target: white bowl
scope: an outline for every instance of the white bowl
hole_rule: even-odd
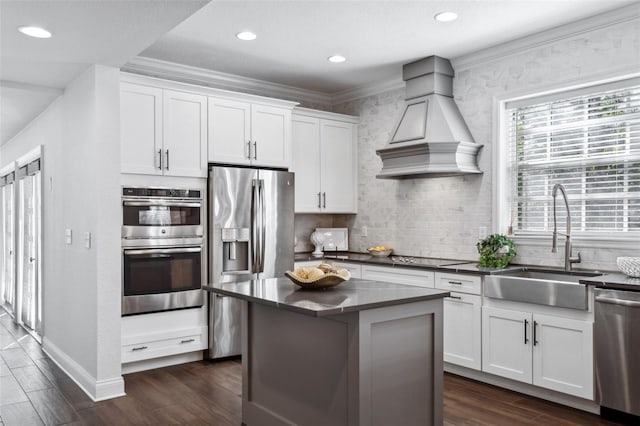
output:
[[[640,257],[618,257],[617,260],[618,269],[628,276],[638,278],[640,278]]]

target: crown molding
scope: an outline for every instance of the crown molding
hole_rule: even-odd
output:
[[[331,105],[332,101],[331,96],[320,92],[265,81],[176,63],[145,57],[137,56],[122,67],[122,71],[192,84],[217,88],[227,90],[244,92],[249,91],[272,97],[294,99],[298,101]]]
[[[335,105],[348,102],[369,96],[374,95],[393,90],[404,88],[405,84],[400,75],[389,79],[379,81],[372,84],[365,85],[350,89],[341,92],[335,93],[331,96],[332,105]]]
[[[456,72],[468,69],[475,66],[494,61],[530,50],[551,44],[597,30],[640,19],[640,4],[635,2],[630,5],[597,15],[559,26],[517,39],[480,50],[476,52],[450,60]]]

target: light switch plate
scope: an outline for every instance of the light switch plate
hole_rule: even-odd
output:
[[[72,243],[72,229],[65,229],[65,242],[67,245],[71,245]]]
[[[84,236],[85,244],[85,248],[89,249],[90,247],[91,249],[91,232],[85,232]]]

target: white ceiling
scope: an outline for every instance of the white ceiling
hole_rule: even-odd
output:
[[[105,0],[76,0],[14,1],[0,0],[0,142],[4,143],[29,122],[57,97],[68,84],[92,64],[98,64],[120,67],[172,28],[205,4],[208,0],[123,1]],[[25,36],[16,30],[20,25],[36,25],[44,27],[54,34],[51,39],[37,39]]]
[[[332,94],[399,76],[402,64],[434,54],[449,58],[454,58],[497,44],[633,3],[634,0],[569,0],[365,1],[261,1],[215,0],[203,7],[209,0],[70,0],[20,1],[0,0],[0,145],[12,137],[58,96],[66,85],[93,63],[120,67],[138,55],[223,72],[328,94]],[[55,35],[49,40],[31,39],[17,32],[16,27],[27,24],[45,26]],[[456,11],[461,17],[453,23],[440,23],[433,20],[433,14],[447,10]],[[258,39],[252,42],[240,42],[234,35],[245,28],[258,33]],[[325,58],[338,52],[348,58],[347,63],[331,64]]]
[[[203,68],[331,94],[380,81],[399,74],[402,64],[434,54],[447,58],[455,58],[475,51],[630,4],[624,0],[538,1],[524,0],[442,1],[214,1],[183,22],[143,52],[141,56]],[[432,16],[441,11],[456,11],[460,18],[450,23],[436,22]],[[239,41],[234,34],[247,29],[256,33],[259,37],[253,42]],[[328,63],[327,57],[337,53],[347,56],[347,62],[339,64]]]

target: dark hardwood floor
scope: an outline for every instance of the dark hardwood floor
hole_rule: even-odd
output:
[[[92,402],[73,381],[66,376],[42,351],[31,335],[12,323],[11,318],[0,308],[0,425],[147,425],[241,425],[241,364],[237,360],[218,362],[197,362],[125,375],[126,396],[97,403]],[[615,425],[597,416],[456,376],[446,374],[445,382],[444,425]]]

